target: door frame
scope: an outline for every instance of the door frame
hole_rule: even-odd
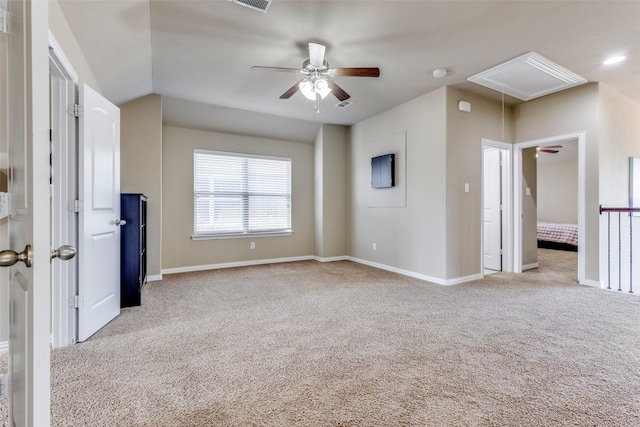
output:
[[[513,156],[513,144],[482,138],[481,141],[481,174],[482,178],[481,193],[481,213],[480,217],[481,241],[480,252],[481,264],[481,273],[484,278],[484,188],[484,147],[499,148],[504,155],[502,158],[501,179],[502,187],[502,211],[501,215],[502,221],[502,271],[507,272],[514,272],[514,263],[513,212],[513,176],[512,172]]]
[[[52,247],[56,248],[65,245],[71,245],[77,248],[78,219],[71,203],[78,198],[77,175],[77,123],[71,107],[77,102],[77,90],[78,76],[51,31],[49,31],[49,71],[51,83],[50,93],[52,142],[52,174],[54,178],[52,189]],[[77,313],[71,302],[77,293],[77,257],[65,262],[52,263],[52,344],[54,348],[70,345],[77,342]]]
[[[585,157],[586,135],[584,131],[571,133],[518,143],[514,144],[513,158],[514,172],[514,213],[513,217],[514,223],[514,272],[521,273],[523,269],[522,260],[522,230],[523,195],[522,189],[523,179],[522,150],[526,148],[549,145],[555,145],[577,141],[578,147],[578,267],[578,280],[579,284],[585,284],[586,268],[585,261],[586,247],[585,232],[586,216],[585,208],[586,192],[586,187],[585,183],[586,175]]]
[[[21,0],[14,3],[24,10],[24,16],[11,16],[14,27],[21,35],[15,38],[20,41],[24,57],[24,91],[20,96],[23,101],[19,103],[15,99],[9,98],[8,108],[18,110],[25,115],[24,132],[25,155],[18,165],[10,164],[11,168],[15,167],[18,174],[25,170],[26,176],[24,200],[14,204],[14,198],[10,202],[10,236],[13,220],[25,220],[25,226],[29,228],[27,244],[32,246],[32,258],[30,272],[22,276],[28,278],[17,286],[26,285],[24,313],[13,313],[9,325],[9,388],[8,411],[10,425],[50,426],[50,337],[51,315],[51,231],[49,190],[46,184],[49,178],[49,92],[47,52],[48,2],[29,0]],[[15,341],[24,341],[26,351],[15,359],[13,346]],[[9,245],[21,245],[10,249],[21,251],[24,249],[23,242],[15,241],[11,235]],[[15,375],[12,367],[18,363],[25,368]],[[21,420],[14,419],[14,409],[19,407]],[[22,266],[11,267],[11,275]]]

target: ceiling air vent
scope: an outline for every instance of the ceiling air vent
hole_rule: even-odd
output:
[[[587,80],[563,67],[534,52],[528,53],[468,78],[467,80],[479,84],[522,100],[526,101],[586,83]]]
[[[335,107],[341,108],[345,108],[353,104],[353,103],[354,102],[345,100],[335,105]]]
[[[232,2],[246,7],[266,13],[272,1],[273,0],[229,0]]]

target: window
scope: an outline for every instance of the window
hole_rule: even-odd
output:
[[[194,154],[194,238],[211,236],[218,237],[252,234],[291,233],[291,159],[195,149]]]

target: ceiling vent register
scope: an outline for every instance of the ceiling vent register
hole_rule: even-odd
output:
[[[345,108],[353,104],[353,103],[354,102],[345,100],[346,101],[342,101],[337,104],[335,104],[335,107],[341,108]]]
[[[232,2],[246,7],[266,13],[272,1],[273,0],[229,0]]]
[[[526,101],[586,83],[587,80],[563,67],[534,52],[530,52],[470,77],[467,80],[495,90],[522,100]]]

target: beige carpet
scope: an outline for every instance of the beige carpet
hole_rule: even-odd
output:
[[[171,275],[145,286],[143,307],[128,309],[86,343],[52,351],[52,424],[59,426],[363,426],[640,426],[640,298],[575,284],[576,253],[541,250],[540,268],[520,275],[496,273],[481,281],[446,288],[350,262],[325,263],[302,262]]]

